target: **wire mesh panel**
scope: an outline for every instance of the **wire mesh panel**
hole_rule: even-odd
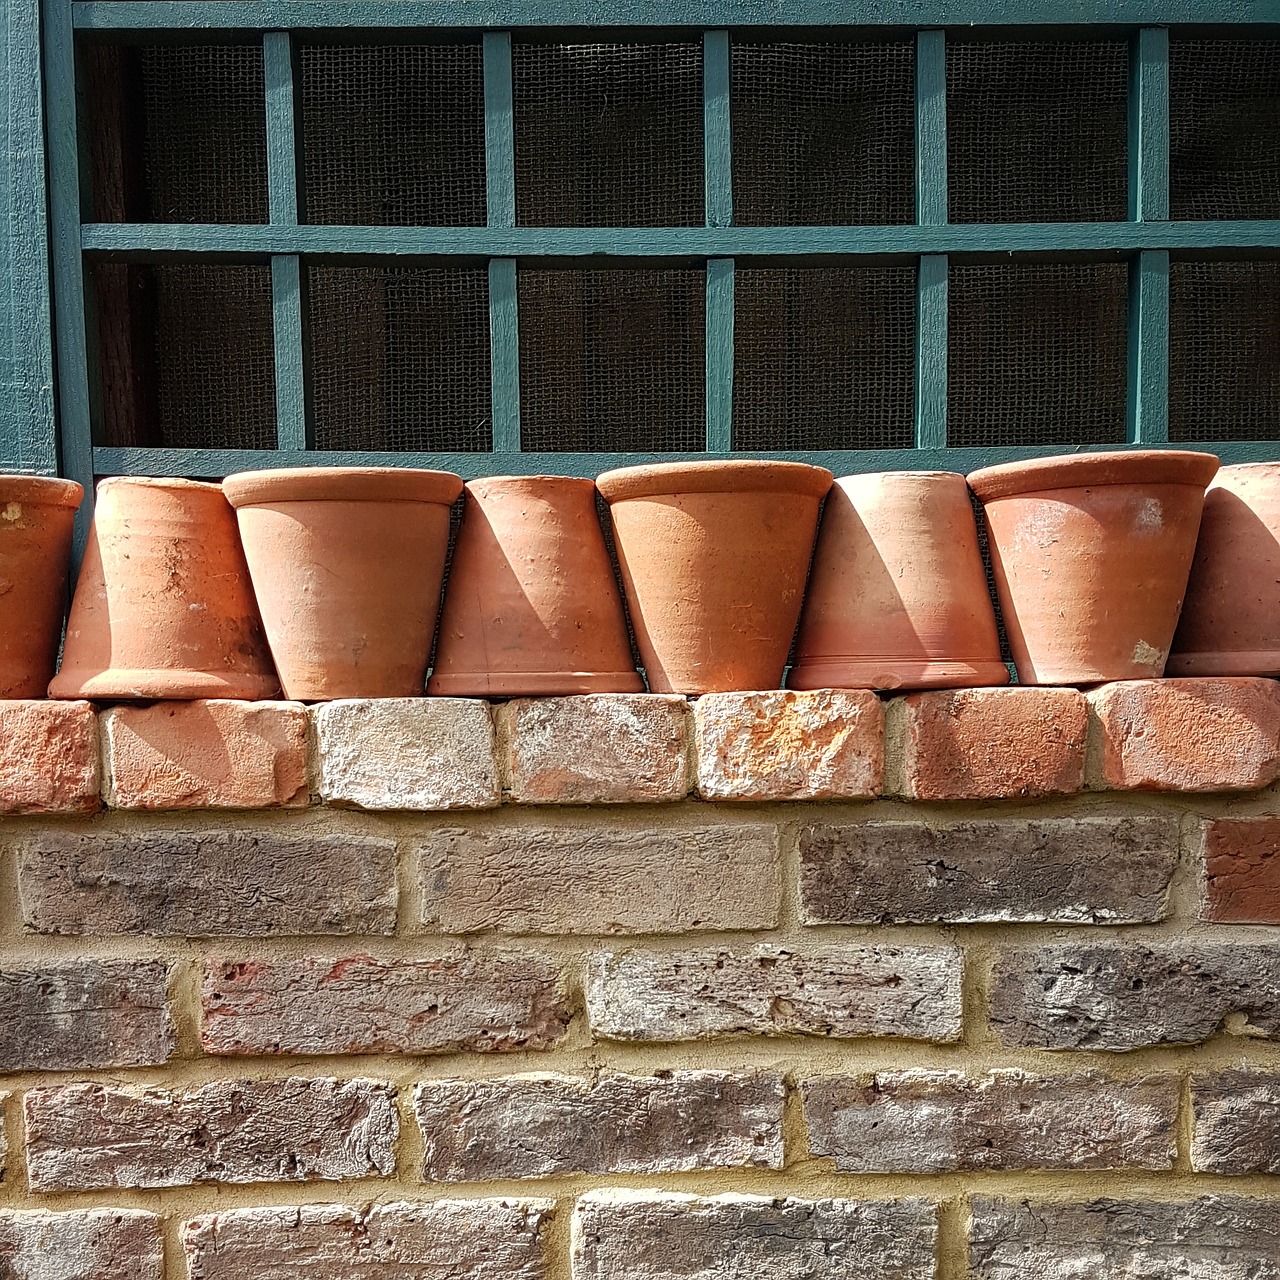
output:
[[[1221,262],[1173,262],[1170,269],[1170,354],[1169,433],[1171,441],[1280,439],[1280,261]]]
[[[954,446],[1011,446],[1119,443],[1126,439],[1127,267],[1122,264],[953,265],[949,285],[948,444]]]
[[[101,221],[200,223],[265,223],[268,217],[263,58],[261,45],[176,45],[86,47],[84,58],[93,217]]]
[[[517,221],[522,225],[563,226],[690,226],[704,224],[701,47],[697,44],[542,44],[517,41],[513,47]]]
[[[522,447],[527,451],[697,451],[705,448],[705,275],[693,270],[618,271],[521,269],[518,277],[521,423]]]
[[[483,64],[480,44],[346,46],[303,44],[300,53],[305,220],[325,225],[483,225],[486,219]]]
[[[735,335],[733,425],[734,448],[745,450],[908,448],[913,444],[915,269],[907,267],[868,267],[845,269],[738,269],[735,278]]]
[[[734,218],[739,225],[875,225],[911,223],[914,217],[914,45],[909,40],[860,44],[733,44],[731,98]]]
[[[1170,215],[1176,219],[1280,219],[1280,40],[1196,40],[1173,37],[1170,43]]]
[[[1124,41],[1058,41],[1048,42],[973,43],[949,41],[946,53],[949,211],[952,222],[1124,221],[1127,213],[1127,111],[1128,47]]]
[[[308,270],[312,408],[316,447],[323,449],[397,451],[484,451],[492,448],[487,273],[482,269],[311,266]]]

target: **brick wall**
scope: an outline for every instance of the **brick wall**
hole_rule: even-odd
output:
[[[0,1191],[0,1275],[9,1280],[552,1280],[1275,1280],[1280,1271],[1280,808],[1280,685],[1251,679],[1141,682],[1093,690],[1013,689],[878,698],[858,693],[573,698],[505,704],[436,699],[326,705],[193,703],[95,711],[89,704],[0,703],[0,1059],[5,1169]]]

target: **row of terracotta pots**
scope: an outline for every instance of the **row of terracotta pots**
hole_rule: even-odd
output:
[[[1225,468],[1204,498],[1219,461],[1210,455],[1171,450],[1079,455],[987,468],[970,476],[912,471],[833,479],[823,468],[780,462],[707,462],[627,468],[600,476],[597,490],[609,504],[627,605],[650,689],[688,693],[778,686],[799,621],[790,687],[926,688],[992,685],[1006,682],[969,493],[984,505],[995,578],[1015,665],[1023,684],[1076,683],[1155,676],[1170,674],[1280,674],[1280,463]],[[428,470],[320,468],[243,473],[218,484],[124,477],[104,481],[67,629],[62,669],[48,686],[51,696],[105,699],[286,696],[302,700],[420,694],[436,625],[458,477]],[[639,690],[623,609],[596,509],[596,482],[558,477],[501,477],[469,483],[428,692],[472,697]],[[40,696],[48,683],[58,642],[73,516],[83,491],[70,480],[0,477],[0,697]],[[1199,549],[1181,626],[1174,638],[1199,530]]]

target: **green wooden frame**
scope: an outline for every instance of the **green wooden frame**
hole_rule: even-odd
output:
[[[9,0],[8,22],[33,35],[36,3],[42,3],[49,185],[59,397],[58,458],[62,472],[88,483],[98,474],[131,473],[218,476],[244,467],[342,463],[440,466],[469,475],[514,471],[586,474],[652,456],[520,452],[517,261],[541,258],[574,265],[696,263],[706,266],[706,452],[660,458],[725,456],[732,445],[734,267],[765,262],[912,262],[918,265],[915,449],[768,454],[809,459],[846,473],[891,467],[966,469],[993,461],[1064,451],[1060,448],[947,448],[948,263],[1026,256],[1130,262],[1128,442],[1135,445],[1167,443],[1170,256],[1280,256],[1280,221],[1169,222],[1169,28],[1191,27],[1217,35],[1278,35],[1276,0],[798,0],[654,0],[640,16],[612,0],[74,0]],[[516,226],[511,33],[544,28],[700,33],[704,56],[705,226],[679,229],[563,229]],[[487,225],[481,228],[307,226],[299,220],[294,33],[354,28],[421,30],[450,27],[483,34]],[[790,32],[840,28],[914,33],[916,41],[916,223],[886,227],[739,227],[733,226],[729,86],[733,31],[777,27],[783,14]],[[305,395],[301,257],[314,254],[340,258],[377,257],[488,264],[493,414],[493,452],[429,454],[313,451]],[[268,225],[81,224],[74,48],[81,32],[127,39],[227,32],[260,34],[264,51],[270,220]],[[149,261],[189,258],[270,262],[274,313],[279,447],[271,452],[93,446],[84,287],[85,257]],[[1120,223],[949,225],[947,221],[946,27],[1012,33],[1034,25],[1069,34],[1124,35],[1131,46],[1128,221]],[[47,398],[32,383],[30,466],[50,470],[53,462]],[[1280,441],[1196,443],[1234,460],[1280,457]],[[31,223],[34,244],[44,233],[39,219]],[[14,434],[0,415],[0,437]]]

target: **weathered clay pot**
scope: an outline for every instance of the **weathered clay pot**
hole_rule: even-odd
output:
[[[43,698],[54,671],[65,610],[74,518],[83,496],[83,487],[74,481],[56,478],[0,475],[0,699]]]
[[[1223,467],[1206,492],[1200,532],[1181,617],[1166,670],[1170,676],[1205,676],[1280,675],[1280,463],[1267,462]]]
[[[987,468],[970,475],[969,484],[982,503],[988,526],[993,567],[1011,650],[1020,681],[1025,684],[1078,684],[1162,676],[1178,618],[1197,537],[1206,486],[1220,465],[1213,455],[1172,450],[1140,450],[1042,459]]]
[[[448,542],[451,505],[462,490],[461,478],[451,473],[393,468],[303,468],[247,472],[227,477],[223,487],[237,514],[249,567],[285,696],[304,701],[421,695],[439,607]]]
[[[798,463],[739,460],[661,464],[610,471],[597,479],[598,489],[609,503],[630,615],[651,691],[688,693],[776,688],[780,683],[801,606],[821,500],[831,485],[830,471]]]
[[[890,472],[837,479],[826,499],[789,684],[794,689],[847,688],[938,688],[1005,684],[1009,675],[1001,659],[993,605],[989,596],[968,489],[962,475],[942,472]]]
[[[455,696],[546,695],[641,691],[644,686],[634,668],[621,600],[598,517],[594,482],[587,479],[546,476],[480,478],[467,484],[463,519],[454,550],[429,693]]]
[[[184,699],[215,697],[254,699],[274,696],[278,690],[231,509],[218,485],[179,479],[111,478],[99,483],[94,519],[69,618],[62,667],[48,689],[53,698]]]

